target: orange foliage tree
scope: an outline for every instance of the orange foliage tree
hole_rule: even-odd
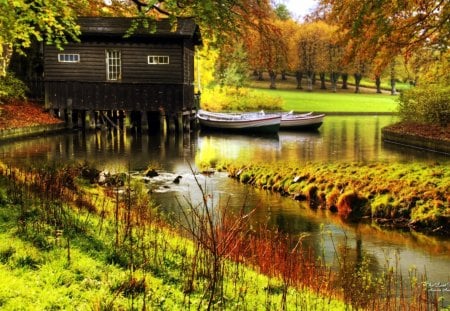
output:
[[[344,35],[343,39],[347,42],[352,41],[351,48],[346,50],[347,58],[358,58],[364,61],[371,60],[375,73],[379,76],[383,69],[392,65],[397,55],[402,55],[408,58],[417,50],[424,47],[434,49],[447,49],[450,35],[450,2],[446,0],[416,0],[402,1],[380,0],[376,1],[366,0],[320,0],[319,9],[327,19],[338,26]]]
[[[339,50],[333,37],[333,27],[322,21],[317,21],[315,22],[307,22],[301,25],[301,28],[299,32],[299,37],[297,42],[298,46],[298,57],[299,63],[297,77],[298,78],[304,75],[307,79],[308,84],[307,89],[312,92],[314,76],[319,72],[322,82],[321,88],[325,87],[324,81],[325,77],[325,72],[329,71],[335,73],[338,71],[340,59]]]

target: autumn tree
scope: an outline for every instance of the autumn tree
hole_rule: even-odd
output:
[[[330,44],[330,37],[329,26],[324,22],[318,21],[316,22],[309,22],[302,24],[298,41],[298,54],[299,64],[297,77],[304,74],[307,79],[308,85],[308,90],[312,92],[313,86],[313,78],[316,73],[325,73],[329,67],[329,57],[327,50]],[[321,87],[325,87],[323,83]]]
[[[407,55],[414,51],[423,47],[444,49],[448,49],[448,39],[450,35],[450,2],[446,0],[422,0],[400,1],[380,0],[376,1],[366,0],[321,0],[319,9],[325,12],[328,19],[340,27],[340,31],[345,34],[344,41],[353,40],[353,49],[346,51],[353,57],[357,56],[366,60],[375,60],[375,70],[380,71],[390,65],[397,55]]]
[[[132,5],[131,1],[115,0],[72,0],[67,5],[75,12],[77,16],[109,16],[113,17],[124,16],[136,16],[138,7],[136,5]]]
[[[283,49],[284,49],[280,56],[282,56],[281,68],[282,79],[285,80],[286,72],[295,72],[298,67],[298,45],[297,47],[299,35],[300,25],[295,21],[291,19],[277,19],[275,24],[279,30],[281,43]]]
[[[0,3],[0,38],[0,76],[5,76],[13,51],[22,53],[31,46],[34,40],[61,47],[70,40],[76,40],[79,33],[79,28],[76,23],[76,18],[72,9],[67,6],[67,2],[63,0],[54,0],[50,1],[44,0],[33,1],[19,0],[2,0]]]
[[[274,12],[279,20],[285,21],[293,19],[292,18],[292,16],[290,12],[285,4],[277,4],[274,9]]]
[[[282,44],[284,48],[283,59],[281,71],[281,79],[286,81],[286,75],[288,71],[292,72],[296,70],[298,66],[298,58],[296,54],[297,47],[296,44],[298,36],[299,26],[297,22],[292,19],[292,16],[285,4],[279,4],[275,6],[274,12],[276,20],[276,24],[280,31],[280,39],[282,40]]]
[[[242,37],[248,56],[249,65],[259,77],[261,80],[263,71],[269,72],[270,88],[276,88],[276,78],[278,74],[283,72],[289,67],[288,60],[288,43],[282,31],[288,29],[283,26],[291,23],[287,20],[282,20],[278,18],[271,7],[268,7],[268,11],[262,15],[248,16],[251,20],[251,27],[247,27]]]
[[[342,56],[342,49],[340,45],[336,42],[334,40],[330,40],[328,47],[328,56],[329,58],[328,63],[328,67],[330,78],[331,86],[333,92],[337,92],[337,84],[339,77],[342,73],[343,69]]]

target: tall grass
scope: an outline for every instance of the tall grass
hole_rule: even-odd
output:
[[[398,287],[402,280],[389,268],[384,276],[373,275],[360,260],[355,263],[346,251],[336,252],[339,263],[337,272],[322,259],[317,259],[311,251],[302,247],[302,239],[263,229],[255,231],[246,223],[251,214],[230,215],[224,205],[220,211],[212,210],[208,202],[209,194],[204,192],[204,202],[185,211],[182,228],[173,228],[161,219],[140,181],[133,180],[128,176],[123,186],[113,185],[105,189],[80,181],[80,168],[70,166],[19,170],[15,168],[0,166],[0,181],[5,189],[0,206],[1,227],[0,260],[0,274],[3,281],[0,287],[0,306],[7,311],[19,308],[53,309],[134,310],[173,309],[240,310],[342,310],[368,308],[395,310],[399,307],[423,309],[437,306],[437,299],[427,294],[421,283],[410,283],[411,292]]]

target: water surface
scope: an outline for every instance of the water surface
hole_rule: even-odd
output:
[[[437,282],[450,282],[450,239],[435,238],[416,233],[383,230],[369,224],[353,225],[341,222],[336,216],[320,211],[313,211],[293,200],[240,184],[224,175],[217,173],[211,176],[195,175],[196,169],[194,163],[215,160],[237,160],[273,162],[291,162],[300,165],[307,162],[383,162],[387,163],[408,162],[437,162],[450,166],[450,156],[383,143],[381,139],[381,128],[396,121],[394,116],[327,116],[324,123],[318,132],[308,133],[282,131],[277,135],[268,137],[211,133],[193,133],[181,137],[107,132],[86,133],[76,132],[4,142],[0,146],[0,158],[6,163],[37,165],[41,162],[45,163],[83,161],[94,163],[98,168],[113,171],[143,171],[149,164],[158,167],[161,174],[147,185],[152,196],[165,211],[176,214],[186,201],[201,202],[203,195],[196,183],[201,185],[211,201],[211,206],[224,205],[232,211],[255,209],[251,222],[254,227],[266,226],[296,235],[306,235],[303,243],[325,257],[331,264],[335,259],[336,245],[345,244],[357,258],[370,258],[372,268],[376,271],[387,264],[399,266],[406,277],[410,269],[416,268],[421,272],[426,272],[430,280]],[[182,176],[180,184],[174,184],[173,179],[178,176]],[[450,301],[450,295],[446,294],[446,301]]]

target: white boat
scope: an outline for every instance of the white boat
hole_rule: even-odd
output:
[[[240,114],[236,113],[221,113],[211,112],[203,110],[198,110],[197,117],[202,128],[240,132],[264,133],[265,134],[277,133],[280,127],[281,119],[281,115],[277,114],[270,114],[266,115],[264,112],[256,113],[244,113]]]
[[[280,126],[281,129],[304,130],[316,130],[322,125],[325,114],[321,114],[315,115],[312,112],[303,114],[295,114],[292,112],[282,114]]]

